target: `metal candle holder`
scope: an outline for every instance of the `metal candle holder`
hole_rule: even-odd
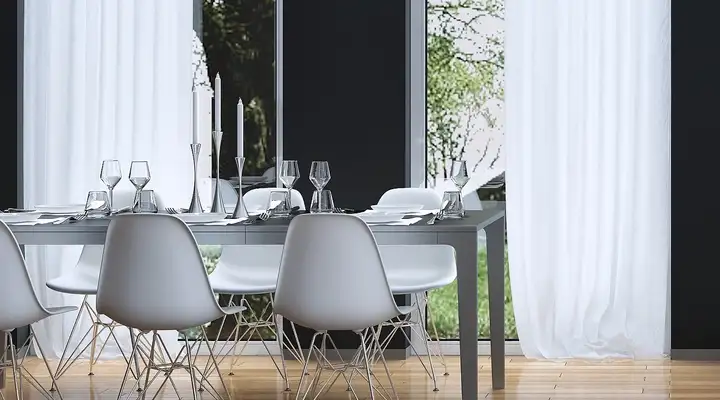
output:
[[[214,149],[215,159],[215,187],[213,201],[211,209],[211,213],[226,213],[223,200],[222,198],[221,187],[219,176],[219,160],[221,145],[222,138],[223,134],[222,131],[212,131],[212,140]]]
[[[191,202],[188,208],[188,213],[202,213],[203,209],[201,203],[199,193],[197,174],[198,164],[201,146],[201,143],[191,143],[190,146],[192,154],[193,160],[193,175],[194,179],[193,190],[193,194]]]
[[[242,218],[246,218],[249,216],[245,205],[243,200],[242,189],[242,178],[243,170],[245,159],[244,157],[235,157],[238,173],[239,193],[238,198],[232,217],[234,219]]]

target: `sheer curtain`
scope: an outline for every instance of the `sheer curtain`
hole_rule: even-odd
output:
[[[24,185],[25,205],[83,203],[88,190],[105,188],[98,178],[102,159],[116,158],[121,161],[124,177],[119,187],[131,188],[127,176],[131,160],[149,160],[152,177],[147,189],[155,189],[167,205],[180,205],[189,200],[192,186],[192,163],[189,150],[191,121],[192,0],[111,0],[97,1],[75,0],[26,0],[25,11],[24,88]],[[27,246],[26,251],[29,270],[42,303],[50,306],[80,304],[81,296],[59,294],[45,288],[46,281],[74,268],[82,246]],[[48,356],[59,356],[70,332],[75,315],[68,314],[46,320],[34,326]],[[106,357],[118,357],[118,350],[111,339],[103,352]],[[124,347],[129,340],[127,329],[117,329]],[[79,334],[74,334],[76,343],[91,324],[85,320]],[[167,332],[168,344],[177,343],[177,332]]]
[[[527,356],[542,358],[660,357],[667,349],[665,334],[668,303],[670,148],[670,0],[506,0],[507,211],[509,257],[513,300],[521,346]]]

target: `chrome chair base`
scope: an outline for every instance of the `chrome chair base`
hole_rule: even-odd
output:
[[[16,399],[23,399],[23,377],[27,378],[27,382],[42,394],[46,399],[54,399],[53,394],[42,386],[33,375],[29,373],[23,364],[33,342],[37,345],[38,350],[48,372],[52,382],[51,387],[56,389],[55,392],[58,398],[62,400],[63,396],[57,387],[56,380],[48,363],[43,350],[35,335],[34,330],[30,326],[30,335],[22,346],[18,349],[13,341],[11,332],[4,331],[6,347],[0,355],[0,369],[11,369],[13,372],[13,377]],[[0,390],[0,398],[6,399]],[[22,355],[18,354],[23,348],[24,350]],[[8,350],[10,354],[8,358]]]
[[[157,390],[156,394],[150,398],[155,398],[169,381],[179,399],[182,398],[172,377],[173,372],[177,370],[184,370],[190,375],[193,395],[194,400],[199,398],[197,392],[205,388],[210,389],[206,392],[213,398],[219,400],[225,397],[208,381],[209,373],[200,369],[195,363],[196,356],[200,346],[204,345],[211,350],[204,327],[202,331],[203,336],[201,340],[192,341],[192,345],[184,332],[184,346],[173,359],[161,336],[156,331],[150,332],[141,332],[137,334],[131,355],[131,359],[138,356],[147,361],[139,376],[144,376],[145,385],[140,385],[139,379],[132,388],[130,392],[139,392],[139,398],[145,399],[148,391],[157,378],[163,373],[164,378]],[[118,395],[117,400],[122,398],[124,389],[133,366],[128,362]],[[146,335],[151,335],[150,351],[146,352],[139,344]],[[227,398],[232,398],[224,382],[220,373],[217,373],[221,384]],[[210,350],[210,361],[218,372],[220,371],[216,358]],[[156,362],[157,358],[169,360],[169,362]],[[193,351],[197,345],[196,355],[193,355]],[[150,378],[151,371],[155,374]],[[161,358],[155,353],[161,353]]]
[[[380,352],[378,358],[382,363],[390,385],[390,391],[381,384],[372,371],[374,349],[380,346],[379,336],[381,327],[355,332],[360,336],[361,346],[350,360],[346,362],[342,358],[338,349],[328,332],[317,332],[312,336],[310,349],[307,358],[303,359],[303,368],[296,396],[296,400],[309,398],[316,399],[328,392],[338,379],[342,376],[347,385],[347,390],[355,399],[359,398],[352,385],[353,378],[359,376],[368,384],[370,399],[375,399],[375,393],[384,399],[399,399],[389,370],[383,354]],[[313,377],[303,391],[303,387],[313,355],[315,357],[316,365]],[[340,360],[336,362],[330,361],[327,356],[328,344]],[[321,378],[323,371],[329,371],[331,376],[320,385]],[[320,345],[316,345],[319,337]]]

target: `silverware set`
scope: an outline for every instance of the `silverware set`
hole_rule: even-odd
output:
[[[440,211],[432,216],[430,220],[426,224],[433,225],[438,220],[442,220],[442,218],[444,211],[448,209],[450,205],[450,202],[446,200],[442,203]]]

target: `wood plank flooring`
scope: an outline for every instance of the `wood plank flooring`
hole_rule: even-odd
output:
[[[480,398],[493,399],[546,399],[618,399],[623,400],[644,399],[720,399],[720,362],[685,362],[665,360],[596,362],[574,361],[561,362],[528,360],[522,357],[508,357],[506,390],[493,392],[490,386],[490,362],[488,357],[480,357],[479,388]],[[233,399],[259,400],[264,399],[294,399],[294,392],[290,395],[282,392],[284,386],[269,357],[240,357],[236,362],[234,376],[227,376],[229,363],[222,365],[225,380]],[[438,376],[439,392],[432,392],[432,383],[417,359],[389,362],[390,370],[400,398],[418,400],[460,399],[459,357],[448,357],[449,376]],[[95,368],[95,376],[89,378],[87,362],[77,364],[58,382],[65,399],[116,399],[125,365],[118,361],[100,361]],[[49,385],[49,380],[43,364],[38,359],[28,359],[25,366],[44,385]],[[176,371],[173,376],[183,398],[192,398],[189,378],[181,371]],[[351,399],[341,378],[323,399]],[[359,378],[352,383],[360,398],[368,398],[367,383]],[[299,363],[288,363],[294,391],[301,371]],[[15,399],[12,379],[9,375],[3,395],[8,400]],[[43,398],[31,387],[26,385],[24,399],[31,400]],[[167,399],[178,398],[169,384],[157,398]],[[382,367],[375,371],[383,383]],[[154,395],[154,391],[148,393],[148,400]],[[212,398],[204,393],[203,399]],[[219,385],[216,377],[213,383]]]

